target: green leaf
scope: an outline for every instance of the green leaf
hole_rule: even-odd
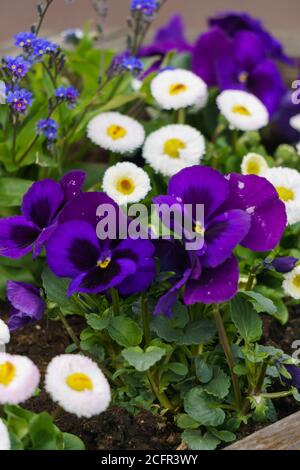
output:
[[[53,423],[53,421],[49,414],[45,412],[34,416],[29,424],[29,430],[32,443],[34,450],[59,450],[58,445],[59,441],[60,433]]]
[[[133,347],[123,350],[122,354],[125,359],[137,370],[141,372],[146,371],[161,359],[165,354],[165,350],[161,348],[154,346],[149,346],[144,352],[140,347],[136,346],[138,347]]]
[[[184,409],[193,419],[197,421],[201,424],[205,426],[217,426],[223,423],[225,418],[225,412],[220,408],[218,408],[218,404],[216,401],[206,394],[202,387],[194,387],[189,391],[185,397],[184,402]]]
[[[215,450],[218,445],[221,441],[219,439],[209,434],[202,435],[201,431],[197,430],[187,430],[182,433],[182,438],[186,443],[191,450],[200,450],[204,451]]]
[[[16,207],[21,205],[22,199],[24,195],[28,190],[33,183],[33,181],[26,180],[15,178],[8,178],[0,177],[0,206],[9,207]]]
[[[113,317],[108,325],[107,330],[112,339],[122,346],[126,348],[136,346],[141,343],[143,335],[142,331],[138,324],[132,320],[123,316],[119,316],[117,317]]]
[[[189,323],[181,336],[177,341],[177,345],[191,345],[200,343],[205,344],[213,340],[215,336],[216,332],[216,328],[215,324],[212,320],[206,319],[202,319],[197,321]]]
[[[258,292],[247,291],[240,293],[251,299],[254,302],[252,302],[254,307],[257,312],[263,312],[267,313],[271,315],[275,315],[276,313],[276,306],[272,300],[264,296]]]
[[[236,435],[233,433],[229,431],[225,430],[219,430],[212,428],[209,430],[211,434],[212,434],[219,440],[227,443],[232,442],[236,440]]]
[[[239,333],[246,342],[249,343],[258,341],[262,335],[262,321],[257,312],[256,312],[251,304],[240,296],[236,296],[230,303],[231,311],[231,317]]]
[[[214,375],[211,381],[203,387],[205,391],[209,394],[213,395],[221,399],[225,398],[228,395],[230,387],[230,380],[226,373],[219,367],[215,366],[213,370],[214,374]]]
[[[63,446],[64,444],[63,450],[75,450],[79,451],[81,450],[85,450],[85,446],[82,440],[78,437],[72,434],[67,433],[63,433]]]
[[[207,383],[212,379],[213,375],[213,368],[208,365],[203,357],[203,356],[198,355],[195,359],[196,377],[203,383]]]
[[[69,310],[70,307],[70,313],[77,313],[78,307],[74,304],[72,300],[67,297],[67,293],[68,287],[70,280],[65,278],[59,278],[54,275],[50,269],[51,268],[46,267],[42,275],[42,279],[44,288],[46,292],[48,300],[57,304],[60,308],[63,307]]]
[[[151,329],[161,338],[166,341],[171,342],[176,342],[182,335],[182,331],[188,322],[189,318],[187,308],[178,302],[173,309],[173,314],[171,318],[162,315],[153,318],[151,325]]]
[[[175,363],[169,363],[167,368],[173,372],[178,375],[183,376],[187,375],[188,371],[188,369],[186,365],[182,364],[177,362],[178,363],[173,362]]]
[[[89,313],[91,314],[86,314],[86,320],[88,325],[93,329],[97,331],[101,331],[107,327],[111,320],[110,309],[108,309],[100,316],[99,314]]]
[[[182,413],[177,416],[176,421],[177,426],[182,429],[198,429],[200,424],[187,414],[183,413]]]

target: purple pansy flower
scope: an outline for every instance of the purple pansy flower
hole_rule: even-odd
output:
[[[4,69],[8,70],[13,77],[18,78],[23,78],[27,73],[30,68],[31,64],[29,61],[25,60],[22,56],[14,57],[13,57],[8,56],[3,59],[4,63]]]
[[[172,51],[183,53],[191,53],[193,49],[185,37],[185,28],[181,16],[175,15],[170,20],[168,24],[157,31],[152,44],[142,47],[137,55],[140,57],[149,57],[158,56],[158,58],[150,68],[145,73],[145,75],[159,70],[163,62],[165,55]]]
[[[39,289],[30,284],[21,282],[7,281],[7,298],[10,304],[11,308],[10,308],[8,325],[10,330],[13,331],[22,327],[29,323],[35,322],[41,319],[44,313],[46,306],[44,300],[41,298]]]
[[[300,133],[290,126],[290,119],[294,116],[300,114],[300,103],[294,102],[293,97],[293,91],[287,91],[282,100],[279,109],[274,118],[273,123],[276,130],[276,133],[279,137],[284,143],[289,142],[294,143],[292,142],[298,143],[300,140]]]
[[[288,372],[291,376],[291,379],[287,379],[286,377],[282,376],[285,383],[288,383],[286,384],[296,387],[300,392],[300,367],[292,364],[284,364],[284,366]]]
[[[133,240],[129,239],[121,240],[101,240],[97,238],[96,226],[100,219],[96,216],[97,208],[103,204],[108,204],[116,210],[116,214],[119,215],[119,208],[105,193],[83,193],[76,198],[64,209],[59,219],[60,223],[52,235],[46,246],[48,264],[55,274],[60,277],[67,277],[72,279],[68,292],[70,296],[76,292],[82,292],[94,294],[104,292],[113,287],[117,289],[124,296],[142,292],[149,287],[155,276],[155,264],[153,259],[154,245],[148,240]]]
[[[235,37],[240,31],[249,31],[255,33],[260,39],[263,44],[265,53],[274,59],[283,61],[289,64],[293,64],[293,60],[284,53],[282,44],[265,29],[261,21],[244,12],[222,12],[209,19],[209,25],[212,27],[216,26],[220,28],[224,31],[231,37]]]
[[[180,289],[185,283],[183,298],[186,304],[193,304],[199,302],[208,304],[224,302],[233,297],[237,291],[239,274],[237,259],[232,254],[236,246],[240,244],[255,251],[263,251],[272,250],[278,243],[286,226],[286,214],[284,204],[280,201],[276,190],[266,179],[251,175],[246,176],[233,174],[225,177],[215,170],[208,167],[195,166],[181,171],[169,180],[168,196],[160,196],[154,199],[155,204],[181,207],[185,211],[184,204],[192,205],[192,213],[187,215],[192,218],[192,225],[196,233],[200,223],[196,218],[196,205],[204,205],[204,220],[201,224],[201,230],[204,235],[204,245],[197,251],[189,252],[189,257],[184,257],[178,248],[172,251],[172,257],[180,256],[185,262],[176,280],[177,285]],[[158,306],[155,312],[162,313],[162,302],[166,302],[164,313],[169,314],[172,302],[177,297],[178,289],[175,284]],[[179,283],[184,277],[184,283]]]
[[[26,50],[32,47],[33,42],[36,40],[36,36],[34,33],[30,32],[20,32],[14,36],[15,41],[14,44],[15,46],[23,48],[25,50]]]
[[[8,90],[6,98],[6,102],[17,112],[21,114],[24,114],[27,110],[27,108],[31,106],[32,102],[32,93],[27,90],[23,88],[22,89]]]
[[[58,100],[62,102],[66,102],[69,106],[71,108],[72,108],[76,105],[79,95],[79,93],[77,89],[71,86],[66,87],[62,86],[55,90],[55,95]]]
[[[73,171],[68,173],[58,182],[48,179],[34,183],[24,196],[21,209],[22,215],[0,219],[0,256],[4,256],[10,258],[19,258],[34,250],[34,256],[37,256],[41,251],[44,244],[50,236],[54,229],[57,222],[57,217],[64,206],[81,191],[85,178],[85,173],[80,171]]]
[[[215,26],[207,32],[202,34],[196,42],[193,53],[192,65],[193,71],[197,74],[210,86],[218,86],[221,90],[232,89],[240,89],[248,91],[257,96],[265,105],[272,115],[278,108],[286,89],[279,71],[276,65],[273,61],[266,57],[264,44],[260,37],[251,31],[240,31],[232,39],[221,29]]]

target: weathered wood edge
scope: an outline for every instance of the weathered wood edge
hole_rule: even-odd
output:
[[[263,429],[258,431],[247,437],[225,448],[224,450],[300,450],[300,411],[299,411],[286,418],[283,419]]]

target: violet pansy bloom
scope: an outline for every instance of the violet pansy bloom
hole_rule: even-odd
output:
[[[235,37],[240,31],[249,31],[254,33],[259,37],[263,44],[266,55],[275,59],[285,62],[289,64],[293,64],[293,60],[284,53],[282,44],[265,29],[261,21],[244,12],[227,12],[229,11],[220,13],[209,19],[209,25],[212,27],[216,26],[220,28],[224,31],[231,37]]]
[[[202,34],[196,42],[193,53],[192,66],[194,72],[198,75],[210,86],[218,86],[221,90],[232,89],[239,89],[247,91],[258,97],[265,105],[271,115],[277,110],[284,95],[286,88],[279,71],[276,65],[273,61],[266,57],[264,44],[260,37],[251,31],[239,31],[232,39],[219,27],[215,26],[210,30]]]
[[[7,286],[7,298],[11,306],[9,316],[8,326],[11,331],[16,330],[30,323],[35,322],[41,319],[44,313],[46,306],[44,300],[41,298],[39,289],[30,284],[20,282],[8,281]]]
[[[192,205],[192,225],[196,234],[200,223],[195,217],[197,205],[204,205],[204,221],[201,221],[201,228],[204,238],[204,245],[197,251],[189,252],[189,259],[181,254],[179,249],[173,251],[172,257],[180,256],[185,262],[185,266],[179,272],[179,278],[175,280],[180,289],[185,283],[185,290],[183,296],[184,302],[189,305],[199,302],[207,304],[224,302],[232,298],[237,293],[239,273],[237,260],[232,254],[238,243],[255,251],[263,251],[272,250],[278,243],[286,226],[286,217],[285,208],[275,189],[266,179],[251,175],[247,176],[232,174],[226,177],[214,169],[207,167],[195,166],[183,170],[170,179],[168,190],[168,196],[160,196],[154,199],[155,204],[181,207],[185,211],[184,204]],[[173,301],[176,297],[174,286],[173,290],[157,305],[156,314],[163,311],[162,302],[166,302],[164,313],[169,314]],[[180,286],[180,278],[185,280]]]
[[[157,60],[152,65],[149,70],[145,72],[144,76],[155,71],[159,70],[163,62],[164,57],[170,52],[174,51],[180,53],[191,53],[193,48],[188,42],[185,36],[185,29],[182,17],[178,15],[174,15],[166,26],[159,29],[156,33],[152,43],[141,48],[138,54],[139,57],[152,57],[157,56]]]
[[[40,253],[44,244],[47,240],[52,232],[57,222],[57,217],[64,206],[81,191],[85,178],[85,173],[80,171],[73,171],[68,173],[58,182],[48,179],[34,183],[24,196],[21,209],[22,215],[15,216],[4,218],[0,220],[0,256],[4,256],[10,258],[19,258],[34,250],[34,257]]]
[[[288,256],[284,257],[278,257],[273,260],[270,264],[271,268],[275,269],[278,272],[284,274],[289,272],[293,270],[295,267],[299,260],[300,259],[291,256]],[[269,267],[269,264],[266,264],[267,267]]]
[[[109,204],[116,209],[118,217],[119,208],[113,200],[103,193],[89,193],[81,194],[68,205],[61,214],[59,218],[60,223],[52,235],[46,246],[48,264],[55,274],[60,277],[66,277],[72,279],[67,294],[71,295],[76,292],[81,292],[93,294],[105,292],[112,287],[118,289],[119,293],[124,296],[142,292],[149,287],[155,276],[154,245],[148,240],[133,240],[129,239],[119,240],[99,240],[96,233],[96,226],[100,219],[96,214],[97,208],[103,204]]]

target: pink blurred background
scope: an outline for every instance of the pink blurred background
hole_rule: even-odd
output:
[[[226,1],[218,0],[169,0],[154,24],[159,25],[165,22],[172,13],[179,12],[184,16],[189,27],[189,37],[194,36],[205,29],[206,18],[218,11],[233,9],[237,10],[246,11],[262,19],[268,28],[272,30],[287,46],[288,52],[299,56],[300,48],[300,0],[242,0],[230,0]],[[63,0],[55,0],[50,10],[44,25],[44,31],[55,33],[64,29],[82,26],[85,21],[95,19],[95,15],[90,0],[73,0],[68,4]],[[38,0],[0,0],[1,11],[0,30],[0,41],[7,41],[15,32],[27,30],[29,26],[35,19],[35,6]],[[126,26],[126,21],[130,0],[108,0],[110,11],[107,27],[108,31],[119,30]]]

